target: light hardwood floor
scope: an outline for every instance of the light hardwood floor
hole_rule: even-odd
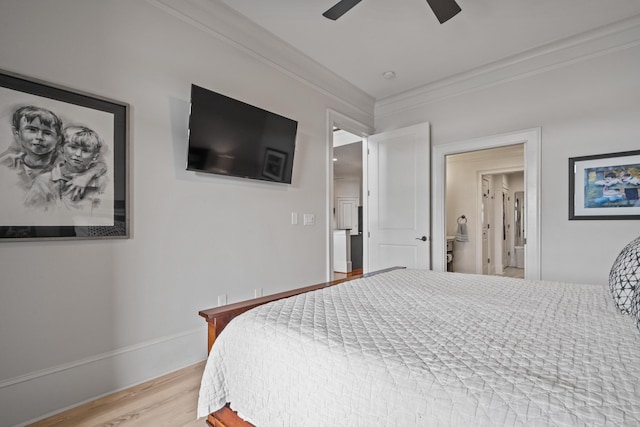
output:
[[[29,427],[59,427],[63,426],[84,427],[142,427],[155,426],[178,427],[206,427],[205,419],[196,420],[196,408],[201,377],[205,361],[117,393],[96,400],[53,416],[30,425]]]
[[[519,278],[523,279],[524,277],[524,268],[506,267],[504,270],[504,276],[509,277],[515,278]]]
[[[352,270],[354,271],[348,273],[334,272],[334,278],[335,280],[349,277],[352,277],[363,273],[363,269]]]

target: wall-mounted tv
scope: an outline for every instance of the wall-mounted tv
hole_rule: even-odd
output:
[[[291,184],[297,125],[297,121],[273,113],[192,84],[191,89],[191,108],[189,124],[189,132],[187,170]]]

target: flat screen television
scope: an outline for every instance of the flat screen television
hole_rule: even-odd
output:
[[[191,85],[191,109],[189,123],[187,170],[291,184],[297,125],[297,121],[276,114],[195,85]]]

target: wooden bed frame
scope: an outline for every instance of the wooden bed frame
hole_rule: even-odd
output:
[[[200,311],[199,315],[203,317],[207,322],[208,326],[208,352],[210,352],[215,341],[227,324],[235,317],[251,309],[264,304],[304,293],[321,289],[359,278],[370,276],[405,267],[394,267],[365,274],[359,274],[344,278],[267,296]],[[254,427],[253,425],[243,420],[227,405],[223,408],[209,415],[206,420],[208,425],[214,427]]]

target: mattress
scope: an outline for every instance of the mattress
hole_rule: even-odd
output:
[[[617,313],[606,285],[576,284],[417,270],[396,270],[262,305],[232,320],[214,344],[202,378],[197,416],[205,416],[228,403],[245,419],[260,427],[287,426],[513,426],[640,425],[640,334],[631,317]]]

